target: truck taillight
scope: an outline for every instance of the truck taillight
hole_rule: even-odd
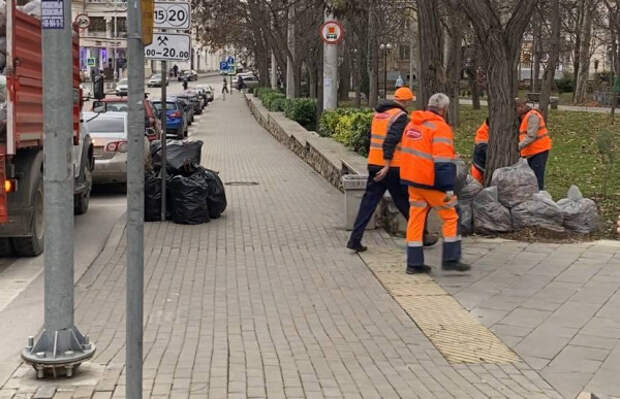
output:
[[[6,193],[8,193],[16,191],[16,183],[14,180],[6,179],[4,182],[4,189]]]
[[[106,152],[113,152],[126,153],[127,151],[127,141],[123,140],[119,141],[116,141],[108,142],[105,147],[104,150]]]

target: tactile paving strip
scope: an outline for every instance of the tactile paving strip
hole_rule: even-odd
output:
[[[496,364],[517,362],[521,359],[467,311],[450,295],[427,275],[406,275],[405,270],[405,258],[403,249],[393,248],[369,248],[368,252],[360,253],[361,257],[386,289],[403,308],[448,361],[452,363],[492,363]]]

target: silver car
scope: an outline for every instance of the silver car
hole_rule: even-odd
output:
[[[95,169],[93,173],[93,183],[98,184],[123,183],[127,183],[127,154],[128,146],[127,139],[128,135],[127,116],[127,112],[108,112],[99,114],[90,112],[85,112],[83,117],[90,135],[94,144]],[[147,157],[146,164],[149,164],[150,154],[150,150],[149,141],[145,135],[144,139],[145,157]]]
[[[128,80],[126,79],[121,79],[117,84],[115,89],[116,95],[120,97],[129,95],[128,94]]]

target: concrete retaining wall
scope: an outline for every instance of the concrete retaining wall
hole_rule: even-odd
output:
[[[343,145],[329,138],[319,136],[316,132],[308,131],[298,123],[287,118],[281,112],[270,112],[264,107],[259,99],[250,94],[245,94],[247,104],[258,123],[269,132],[280,142],[296,154],[334,186],[342,192],[342,176],[346,174],[367,175],[367,163],[365,158],[347,148]],[[377,223],[391,234],[402,234],[406,229],[406,222],[393,204],[390,196],[387,192],[377,211]]]

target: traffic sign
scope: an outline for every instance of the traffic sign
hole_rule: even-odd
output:
[[[143,45],[146,46],[151,45],[153,37],[154,13],[154,4],[153,0],[141,0],[142,29],[142,33]]]
[[[330,20],[321,25],[320,29],[320,33],[321,37],[326,44],[337,44],[343,39],[344,35],[344,28],[338,21]]]
[[[186,30],[190,29],[191,23],[191,13],[190,4],[186,2],[161,2],[155,2],[154,15],[154,27],[160,29],[169,29]]]
[[[231,56],[229,56],[226,61],[227,64],[230,65],[234,65],[235,63],[235,58]]]
[[[227,71],[228,69],[228,63],[225,61],[221,61],[219,65],[220,65],[219,68],[222,71]]]
[[[95,58],[88,58],[87,61],[87,66],[92,67],[96,66],[96,62]]]
[[[87,30],[90,25],[90,19],[87,14],[82,13],[77,15],[74,21],[74,24],[81,30]]]
[[[186,61],[190,60],[191,46],[191,41],[190,36],[185,34],[163,33],[155,33],[153,36],[153,43],[145,48],[145,58],[153,60],[172,61]]]

